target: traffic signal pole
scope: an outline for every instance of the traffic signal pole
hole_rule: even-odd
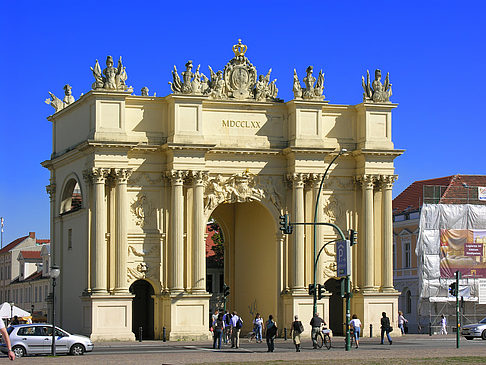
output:
[[[456,271],[455,276],[456,274],[456,288],[455,292],[456,296],[456,348],[460,348],[460,318],[459,297],[459,287],[460,271]]]

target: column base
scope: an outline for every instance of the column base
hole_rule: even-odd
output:
[[[299,319],[302,323],[304,327],[304,336],[310,338],[311,334],[311,328],[309,323],[313,315],[313,297],[308,295],[308,294],[304,289],[304,293],[296,292],[282,294],[283,306],[283,320],[282,324],[282,328],[293,322],[295,315],[298,315]],[[329,323],[329,299],[331,295],[330,293],[324,293],[324,298],[317,301],[317,311],[320,315],[320,317],[324,319],[326,323]]]
[[[398,298],[400,294],[399,292],[369,292],[362,290],[354,293],[351,302],[351,315],[356,314],[363,324],[364,322],[362,337],[370,337],[370,324],[372,324],[372,333],[373,337],[381,337],[381,324],[382,312],[386,312],[386,313],[390,320],[391,326],[396,327],[398,312]],[[391,335],[396,337],[401,335],[400,331],[396,330]]]
[[[90,337],[92,341],[135,341],[135,336],[132,331],[132,300],[134,296],[130,294],[124,295],[107,295],[94,294],[81,297],[82,305],[82,322],[83,334]]]
[[[183,340],[208,340],[212,338],[212,334],[209,330],[209,300],[212,294],[204,293],[184,293],[174,292],[172,291],[161,298],[163,315],[163,322],[166,329],[166,334],[170,341]]]

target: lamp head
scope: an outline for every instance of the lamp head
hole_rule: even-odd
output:
[[[340,151],[340,154],[344,154],[344,153],[348,152],[346,148],[342,148]]]
[[[60,270],[59,267],[55,266],[53,266],[50,268],[50,272],[49,274],[52,279],[56,279],[60,274]]]

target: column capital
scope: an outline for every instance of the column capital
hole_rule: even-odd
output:
[[[204,186],[204,182],[208,179],[209,173],[208,175],[208,171],[203,171],[193,170],[192,172],[191,170],[191,175],[192,181],[195,186]]]
[[[171,170],[166,172],[166,177],[171,180],[172,185],[183,185],[184,181],[185,178],[189,175],[189,171],[185,170]]]
[[[364,175],[358,176],[356,177],[356,181],[361,184],[362,187],[366,189],[373,189],[374,185],[377,180],[377,175],[365,174]]]
[[[323,174],[314,173],[310,173],[307,177],[307,181],[310,187],[314,189],[318,189],[322,180],[323,176]]]
[[[391,190],[395,181],[397,180],[398,176],[396,175],[380,175],[380,177],[379,179],[382,185],[382,188],[386,190]]]
[[[104,183],[107,177],[109,176],[110,170],[105,168],[94,168],[96,167],[89,169],[83,171],[83,177],[86,182],[91,183]]]
[[[289,173],[291,174],[287,174],[287,180],[296,188],[303,188],[305,184],[305,182],[308,176],[308,174],[302,173]]]
[[[126,184],[128,180],[132,174],[133,173],[132,169],[126,168],[117,168],[113,170],[113,176],[117,183],[118,184]]]

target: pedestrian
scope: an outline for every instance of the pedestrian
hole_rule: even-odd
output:
[[[254,331],[257,344],[262,342],[262,336],[263,320],[261,317],[260,313],[257,313],[253,322],[254,327]]]
[[[389,333],[393,330],[390,325],[390,321],[388,317],[386,316],[386,312],[382,312],[381,325],[381,344],[384,344],[384,334],[386,333],[389,344],[392,345],[392,340]]]
[[[213,349],[217,348],[216,347],[216,343],[218,343],[218,349],[221,349],[221,342],[224,329],[225,326],[222,313],[219,313],[217,318],[216,319],[212,324],[213,332]]]
[[[441,327],[440,334],[443,335],[441,334],[447,335],[447,322],[446,318],[442,313],[441,318]]]
[[[278,330],[277,323],[273,320],[273,316],[269,314],[268,320],[265,325],[266,329],[266,340],[268,349],[267,352],[274,352],[274,341],[277,335]]]
[[[350,325],[353,330],[354,338],[355,338],[356,348],[360,347],[359,346],[359,343],[360,329],[362,325],[356,314],[353,314],[352,319],[350,322]]]
[[[214,313],[212,315],[212,323],[217,320],[219,314],[219,310],[217,309],[215,309]]]
[[[399,311],[398,314],[398,327],[400,328],[402,335],[405,334],[405,326],[407,322],[408,324],[408,320],[403,316],[403,312],[401,311]]]
[[[239,336],[243,323],[242,319],[238,316],[236,311],[233,311],[231,318],[231,340],[232,348],[236,348],[238,349],[240,344],[239,341]]]
[[[291,325],[290,334],[292,337],[296,350],[296,352],[300,352],[301,342],[300,334],[304,331],[304,328],[302,322],[298,320],[298,315],[294,315],[294,320]]]
[[[19,320],[17,315],[16,315],[14,316],[13,317],[13,318],[10,324],[11,325],[16,325],[20,324]]]
[[[231,338],[231,314],[227,311],[225,311],[225,313],[223,316],[224,327],[223,336],[223,340],[225,344],[228,344]]]
[[[319,317],[319,313],[315,313],[313,317],[310,322],[310,324],[312,328],[311,337],[312,335],[313,348],[317,350],[317,334],[321,331],[321,327],[326,325],[325,321],[321,318]]]
[[[0,333],[3,339],[3,342],[6,344],[7,352],[8,350],[7,354],[10,360],[15,360],[15,354],[12,350],[12,348],[10,338],[8,333],[5,327],[5,325],[3,321],[4,320],[0,318]]]

